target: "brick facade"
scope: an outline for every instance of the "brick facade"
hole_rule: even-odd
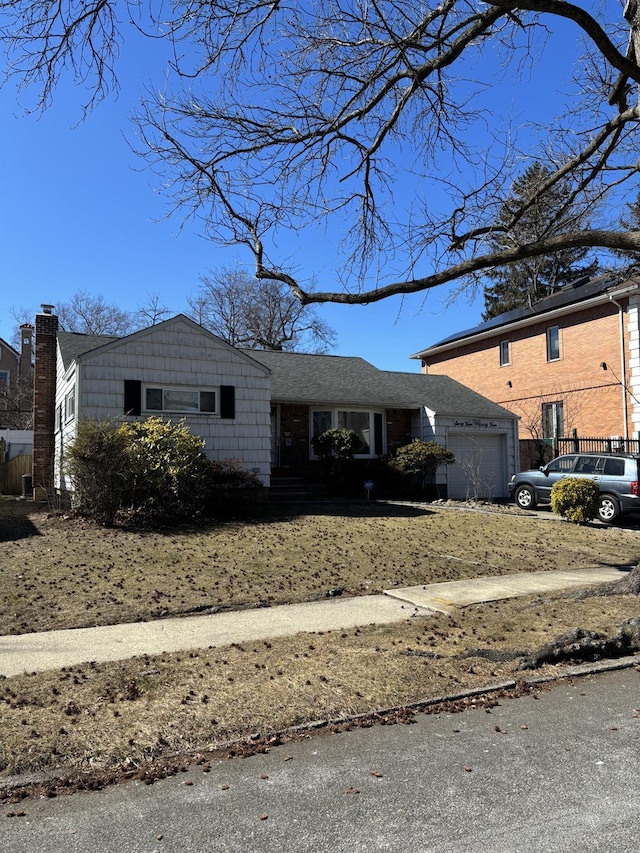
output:
[[[629,312],[622,313],[626,356],[624,367],[621,358],[621,333],[619,309],[613,301],[583,309],[578,304],[572,313],[512,329],[507,325],[491,336],[462,343],[458,346],[423,358],[423,372],[448,375],[520,416],[520,439],[539,438],[542,433],[542,404],[562,401],[564,410],[564,431],[567,436],[575,429],[580,436],[608,436],[625,434],[625,395],[627,428],[630,438],[640,427],[640,422],[634,421],[631,396],[624,390],[623,377],[629,382]],[[552,326],[559,327],[560,357],[552,362],[547,359],[547,329]],[[509,341],[509,364],[500,365],[500,357],[502,341]]]
[[[388,452],[392,452],[396,450],[400,447],[410,443],[413,437],[412,430],[412,411],[404,409],[388,409],[386,412],[386,422],[387,446]]]
[[[301,473],[308,469],[310,462],[310,406],[301,404],[281,404],[280,409],[280,426],[278,439],[279,447],[279,462],[278,467],[295,471]],[[387,450],[392,451],[410,442],[412,438],[412,411],[404,409],[386,409],[385,413]]]
[[[58,326],[58,318],[52,314],[49,306],[43,306],[43,314],[37,314],[35,332],[34,402],[33,429],[33,478],[34,498],[41,499],[51,492],[53,487],[55,395],[56,387],[56,338]]]

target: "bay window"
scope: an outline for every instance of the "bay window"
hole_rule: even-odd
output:
[[[360,445],[355,453],[355,457],[369,457],[383,455],[385,446],[384,429],[384,419],[382,411],[335,409],[317,409],[311,411],[310,426],[310,438],[316,437],[333,428],[353,430],[357,435],[360,441]]]

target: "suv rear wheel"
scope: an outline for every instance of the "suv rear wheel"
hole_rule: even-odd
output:
[[[601,521],[605,523],[612,523],[620,516],[620,505],[616,498],[610,495],[601,495],[598,510],[598,515]]]
[[[536,506],[536,498],[534,490],[529,485],[524,485],[519,487],[518,487],[515,493],[515,500],[518,506],[523,509],[534,509]]]

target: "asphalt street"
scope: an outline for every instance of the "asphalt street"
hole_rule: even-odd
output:
[[[320,735],[246,759],[214,760],[207,774],[200,766],[156,784],[128,783],[98,792],[0,807],[0,848],[3,853],[179,853],[258,853],[360,853],[364,851],[412,851],[447,853],[569,853],[635,853],[640,847],[640,672],[633,668],[563,681],[532,696],[502,701],[498,707],[437,716],[417,715],[414,725],[377,726],[334,735]]]

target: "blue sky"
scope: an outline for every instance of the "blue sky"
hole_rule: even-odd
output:
[[[126,137],[135,138],[127,118],[143,88],[149,47],[126,48],[119,66],[122,90],[118,99],[104,102],[83,122],[78,124],[83,93],[67,82],[56,93],[53,106],[43,114],[22,117],[14,89],[0,90],[0,112],[3,129],[0,146],[2,201],[0,208],[0,336],[10,341],[14,322],[9,313],[9,307],[37,309],[42,302],[56,304],[82,289],[98,295],[126,310],[134,310],[155,292],[174,314],[186,310],[186,297],[197,290],[199,276],[209,270],[242,262],[250,272],[250,258],[239,249],[220,248],[199,236],[195,227],[164,219],[166,201],[157,191],[157,178],[131,150]],[[440,289],[401,300],[397,298],[368,306],[322,306],[318,312],[337,332],[336,354],[361,356],[383,369],[419,371],[419,363],[407,356],[454,332],[475,325],[480,319],[482,300],[459,299],[447,308],[447,292]],[[319,290],[333,289],[331,245],[323,242],[305,271],[317,273]],[[529,119],[536,104],[549,99],[547,87],[533,86],[528,111]],[[549,75],[558,72],[547,65]]]

